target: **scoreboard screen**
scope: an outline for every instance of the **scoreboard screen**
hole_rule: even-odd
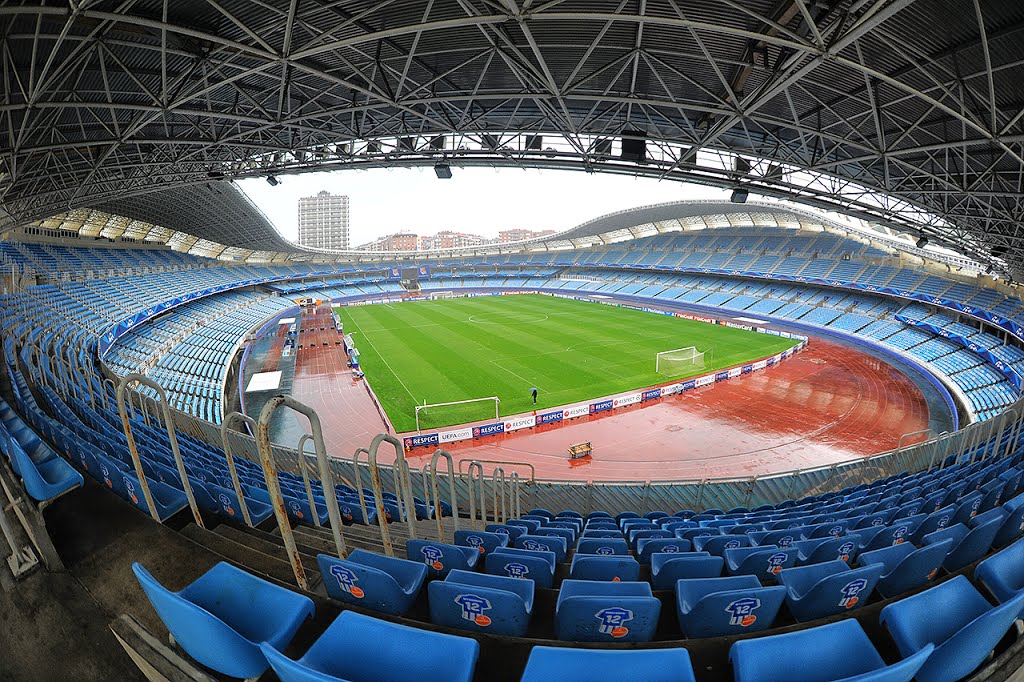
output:
[[[420,275],[420,269],[415,267],[410,268],[402,268],[401,275],[401,280],[417,280]]]

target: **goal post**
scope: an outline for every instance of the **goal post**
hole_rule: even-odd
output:
[[[433,428],[476,421],[490,417],[489,403],[493,403],[493,416],[495,420],[499,419],[500,401],[499,396],[486,397],[428,404],[424,400],[424,404],[415,406],[415,416],[417,433],[421,430],[421,417],[428,428]]]
[[[705,352],[699,350],[694,346],[659,352],[656,356],[656,372],[666,376],[678,376],[692,372],[700,371],[706,368],[705,357]]]

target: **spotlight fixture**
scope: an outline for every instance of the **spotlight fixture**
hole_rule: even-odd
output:
[[[928,245],[929,241],[928,237],[924,236],[921,236],[916,243],[917,248],[924,249]]]
[[[452,179],[452,172],[450,166],[446,164],[436,164],[434,167],[435,174],[438,179]]]
[[[748,197],[748,190],[744,188],[737,188],[733,190],[731,197],[731,203],[739,203],[741,204],[746,202]]]
[[[275,176],[271,175],[266,177],[266,181],[273,187],[277,187],[280,183],[280,182]]]

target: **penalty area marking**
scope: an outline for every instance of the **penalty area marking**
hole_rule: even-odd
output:
[[[543,313],[542,315],[527,319],[514,319],[514,316],[510,315],[508,320],[496,321],[492,321],[485,319],[477,315],[472,315],[467,318],[467,321],[478,324],[504,324],[508,323],[529,324],[533,324],[549,320],[549,315]]]

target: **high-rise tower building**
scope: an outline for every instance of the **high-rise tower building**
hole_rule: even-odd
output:
[[[299,198],[298,211],[298,243],[303,246],[335,250],[344,250],[349,248],[350,231],[349,226],[349,196],[334,195],[326,191],[320,191],[316,196]]]

